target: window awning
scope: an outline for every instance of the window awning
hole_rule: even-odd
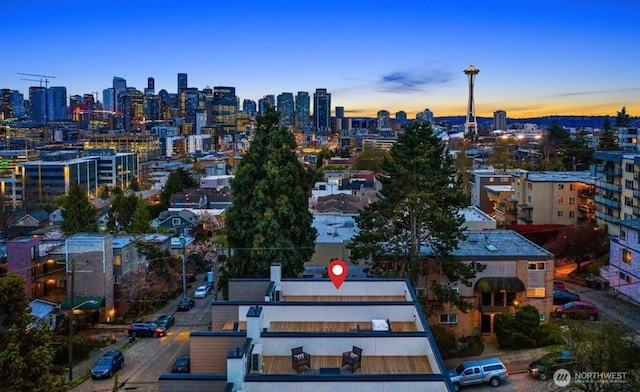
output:
[[[520,292],[525,291],[525,287],[523,282],[519,278],[515,277],[485,277],[478,279],[474,286],[474,290],[480,292],[484,293],[493,292],[498,292],[502,290],[509,292]]]
[[[74,303],[73,310],[94,311],[99,310],[105,306],[105,297],[89,296],[74,296]],[[61,305],[61,310],[69,310],[70,306],[70,298],[66,297],[63,301]]]

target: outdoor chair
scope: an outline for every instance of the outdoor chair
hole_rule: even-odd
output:
[[[300,373],[300,370],[304,370],[305,366],[310,369],[311,367],[311,355],[303,351],[303,347],[302,346],[293,348],[291,350],[292,362],[292,366],[296,371],[296,373]]]
[[[342,367],[347,366],[351,367],[352,372],[354,372],[361,367],[362,349],[356,346],[353,346],[351,351],[345,352],[342,355]]]

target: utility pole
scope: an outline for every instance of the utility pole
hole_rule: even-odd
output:
[[[75,260],[70,260],[71,265],[70,274],[71,279],[70,286],[70,300],[69,327],[68,346],[69,368],[69,381],[70,383],[73,379],[73,323],[74,299],[75,268]]]

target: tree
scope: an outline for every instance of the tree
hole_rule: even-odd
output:
[[[622,107],[621,111],[617,112],[616,123],[616,127],[629,127],[631,126],[631,122],[629,114],[627,114],[626,109],[626,107]]]
[[[368,146],[359,154],[358,154],[353,165],[353,169],[358,170],[370,170],[374,172],[380,172],[384,161],[390,158],[389,152],[385,150]]]
[[[140,185],[137,176],[133,176],[129,185],[129,189],[136,192],[140,190]]]
[[[402,268],[415,286],[419,277],[428,273],[437,274],[452,283],[460,281],[467,285],[471,284],[469,280],[475,276],[475,271],[467,264],[456,259],[453,254],[464,236],[461,227],[464,219],[459,210],[468,205],[468,198],[461,192],[460,179],[453,165],[453,159],[440,139],[434,134],[429,124],[419,123],[408,127],[400,136],[390,152],[391,159],[385,163],[380,180],[383,186],[379,200],[365,207],[356,219],[360,231],[348,246],[352,252],[352,259],[365,258],[391,258],[403,261]],[[467,309],[469,305],[452,290],[448,290],[438,281],[434,281],[430,288],[435,298],[448,302],[461,309]],[[429,258],[424,258],[420,249],[424,247],[428,248]]]
[[[615,150],[619,149],[617,142],[616,136],[611,126],[609,116],[605,116],[603,123],[602,129],[603,131],[601,136],[600,136],[598,148],[600,150]]]
[[[151,232],[151,228],[150,223],[151,220],[147,204],[142,198],[137,197],[135,210],[130,223],[128,231],[130,233],[134,233],[138,234],[147,233]]]
[[[570,387],[587,392],[614,391],[640,391],[640,380],[637,376],[637,357],[640,347],[632,338],[633,334],[620,324],[609,322],[604,322],[596,325],[579,323],[570,323],[563,327],[563,337],[566,343],[567,349],[573,352],[577,362],[573,367],[572,377]],[[627,374],[622,384],[589,380],[580,381],[573,376],[583,372],[607,373],[612,372]]]
[[[110,206],[109,217],[107,225],[109,229],[118,232],[121,230],[127,230],[129,227],[137,207],[138,197],[134,194],[126,196],[122,193],[117,193]]]
[[[34,391],[66,391],[63,378],[54,373],[53,362],[54,350],[51,344],[51,332],[47,325],[34,324],[28,300],[25,295],[24,279],[13,272],[0,277],[0,378],[2,382],[2,390],[9,392]]]
[[[555,238],[550,241],[545,247],[558,258],[564,258],[577,264],[576,271],[580,271],[582,262],[599,257],[607,253],[609,249],[609,239],[606,230],[601,229],[592,224],[585,224],[572,227],[559,231]]]
[[[574,138],[565,141],[561,149],[561,153],[564,165],[566,170],[571,170],[575,171],[579,166],[581,170],[588,170],[590,164],[594,162],[594,150],[588,146],[589,144],[585,137],[585,132],[582,130],[576,134]]]
[[[303,271],[305,262],[313,256],[316,231],[312,225],[312,217],[308,209],[308,199],[311,193],[311,187],[307,177],[307,172],[296,156],[296,143],[294,135],[285,128],[278,127],[278,113],[271,107],[264,116],[258,115],[256,119],[256,131],[248,152],[243,156],[232,183],[232,206],[227,213],[225,224],[229,246],[233,252],[233,256],[226,265],[225,273],[232,277],[268,277],[270,263],[277,261],[282,265],[283,276],[296,276]]]
[[[63,221],[61,225],[61,229],[65,235],[69,236],[76,233],[83,232],[95,232],[97,227],[96,216],[97,210],[89,201],[86,191],[77,183],[73,182],[70,186],[68,194],[61,199],[62,203],[62,215]]]

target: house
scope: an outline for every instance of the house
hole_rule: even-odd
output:
[[[600,269],[600,276],[604,278],[608,281],[608,285],[617,293],[621,294],[634,301],[640,304],[640,219],[627,219],[619,222],[619,235],[610,237],[610,243],[609,264]]]
[[[186,233],[197,225],[198,217],[194,212],[186,209],[182,209],[178,210],[169,210],[161,212],[157,218],[152,221],[151,226],[159,231],[163,229],[177,234]]]
[[[311,260],[306,265],[328,265],[329,261],[335,258],[338,258],[347,262],[350,260],[350,252],[346,246],[350,243],[352,238],[357,234],[359,230],[352,215],[348,215],[339,213],[326,213],[322,214],[313,214],[313,226],[317,231],[317,235],[315,243],[315,250]]]
[[[16,221],[15,226],[39,227],[49,223],[49,215],[46,211],[42,210],[37,210],[39,211],[34,211],[25,215]]]
[[[552,311],[554,264],[554,255],[514,231],[508,230],[466,230],[465,238],[453,255],[463,262],[481,266],[485,268],[473,279],[471,287],[455,283],[449,283],[446,278],[438,275],[427,275],[426,282],[436,280],[458,292],[460,296],[471,303],[471,310],[465,313],[439,302],[431,296],[426,284],[415,289],[420,297],[426,297],[432,311],[431,323],[445,325],[457,336],[469,336],[475,334],[486,336],[494,336],[494,316],[499,313],[514,313],[518,306],[531,305],[537,308],[540,314],[541,320],[548,320]],[[420,252],[424,255],[430,255],[429,249],[423,246]]]
[[[340,193],[338,194],[332,194],[318,197],[317,201],[315,204],[315,212],[320,213],[335,213],[357,215],[364,206],[360,197],[351,195],[351,194]]]
[[[229,283],[229,301],[212,301],[211,306],[211,325],[209,331],[191,331],[189,338],[191,374],[163,373],[159,379],[159,392],[196,390],[260,392],[293,391],[416,391],[454,391],[447,371],[414,291],[406,279],[347,279],[338,289],[327,279],[282,279],[279,263],[272,263],[270,279],[231,279]]]
[[[49,221],[51,225],[59,225],[63,222],[63,218],[62,209],[58,208],[49,214]]]

